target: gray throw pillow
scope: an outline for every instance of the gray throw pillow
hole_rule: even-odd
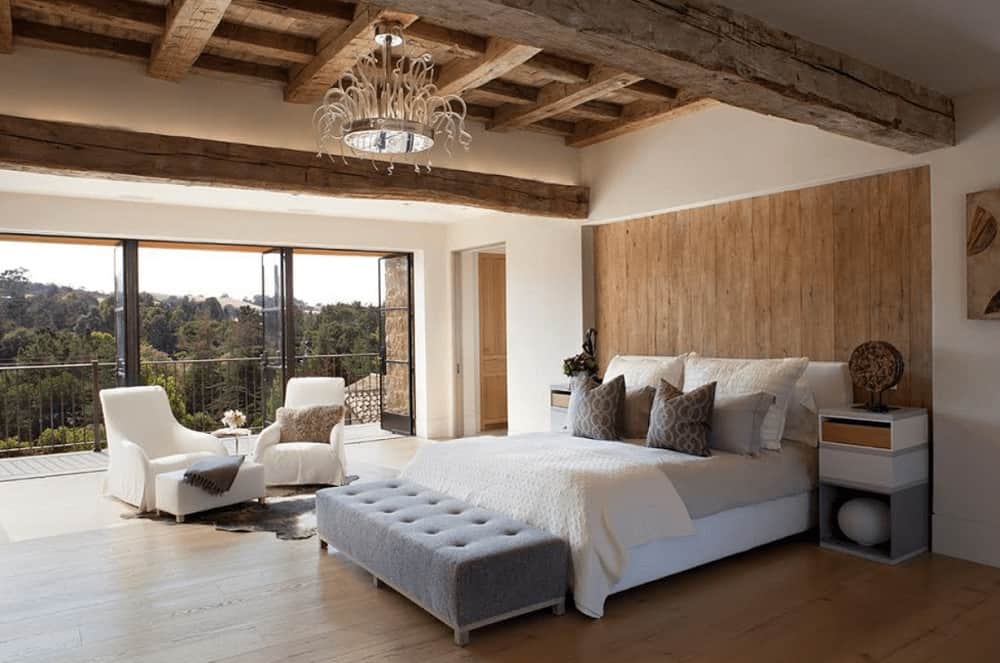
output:
[[[638,388],[626,390],[621,422],[622,426],[622,437],[629,439],[645,439],[648,432],[652,404],[656,391],[654,387],[646,386]]]
[[[599,385],[593,380],[582,381],[575,383],[570,407],[571,415],[570,428],[574,436],[600,440],[617,440],[620,426],[620,417],[625,397],[624,376],[619,376],[609,382]]]
[[[775,399],[774,395],[766,392],[754,392],[734,395],[721,395],[715,399],[709,439],[710,448],[746,455],[759,453],[761,442],[760,432],[763,421]]]
[[[280,427],[280,443],[297,442],[330,443],[331,429],[344,418],[345,410],[343,406],[337,405],[317,406],[301,408],[294,408],[282,407],[277,409],[276,420]]]
[[[712,382],[687,393],[682,393],[668,382],[662,380],[653,401],[646,446],[672,450],[696,456],[710,456],[709,433],[715,397],[716,382]]]

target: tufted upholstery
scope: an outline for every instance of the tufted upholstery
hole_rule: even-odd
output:
[[[382,580],[401,591],[456,630],[543,603],[551,605],[564,598],[567,590],[569,557],[567,544],[549,533],[488,510],[479,508],[402,479],[361,483],[318,491],[316,498],[319,536]]]

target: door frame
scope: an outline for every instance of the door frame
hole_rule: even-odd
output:
[[[506,242],[499,242],[452,251],[454,296],[452,301],[453,319],[453,350],[455,359],[454,370],[453,429],[457,437],[481,433],[480,399],[479,340],[478,263],[478,254],[485,252],[502,252],[509,257]],[[508,292],[507,307],[509,312],[509,264],[508,277],[505,283]],[[509,420],[509,365],[508,361],[508,424]],[[509,320],[507,334],[509,340]]]

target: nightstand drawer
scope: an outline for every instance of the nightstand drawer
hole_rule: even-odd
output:
[[[568,408],[571,394],[553,391],[551,393],[551,407]]]
[[[882,422],[846,421],[840,421],[832,419],[822,419],[822,441],[871,447],[882,449],[891,449],[892,443],[891,424]]]
[[[890,492],[928,479],[929,454],[927,446],[913,447],[897,452],[892,452],[852,445],[824,443],[820,445],[819,457],[820,479],[844,485],[879,491]]]

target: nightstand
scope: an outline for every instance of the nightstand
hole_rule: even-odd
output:
[[[896,564],[927,551],[929,544],[929,449],[927,410],[918,408],[899,408],[886,413],[874,413],[862,409],[822,409],[819,414],[819,513],[821,546],[885,563]],[[890,519],[890,540],[884,544],[868,547],[853,542],[840,530],[837,520],[839,509],[845,502],[857,497],[871,497],[888,504]]]
[[[558,432],[562,431],[567,421],[569,403],[571,390],[569,383],[565,384],[550,385],[550,431],[554,432]]]

